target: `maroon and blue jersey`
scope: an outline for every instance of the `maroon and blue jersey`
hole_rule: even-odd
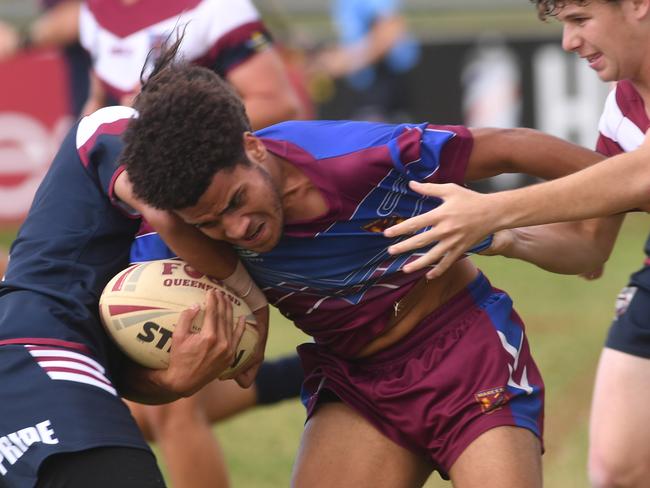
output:
[[[97,303],[104,286],[114,275],[128,265],[130,247],[141,221],[119,207],[112,194],[113,182],[122,169],[117,165],[122,145],[121,135],[134,113],[133,109],[125,107],[109,107],[84,118],[69,132],[36,194],[30,210],[11,248],[10,261],[4,282],[0,282],[0,345],[9,343],[64,346],[83,351],[103,360],[108,352],[113,350],[99,321]]]
[[[345,121],[295,121],[278,124],[256,132],[268,150],[302,170],[322,193],[328,203],[328,211],[314,220],[285,223],[283,237],[272,251],[261,254],[237,248],[242,261],[271,304],[318,342],[345,356],[355,355],[365,344],[384,331],[393,312],[394,303],[407,293],[426,270],[409,274],[401,272],[403,265],[425,253],[429,247],[397,256],[388,255],[387,247],[404,238],[387,238],[382,233],[387,227],[435,208],[441,201],[412,192],[407,185],[410,180],[443,183],[463,183],[473,140],[469,131],[461,126],[403,125]],[[132,259],[138,261],[169,256],[156,235],[144,232],[134,245]],[[470,251],[477,252],[489,246],[492,238],[487,238]]]

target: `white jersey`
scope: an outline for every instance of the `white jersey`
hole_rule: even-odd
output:
[[[634,86],[630,81],[624,80],[617,83],[616,88],[608,95],[599,125],[599,136],[597,144],[597,151],[609,157],[620,153],[633,151],[641,145],[644,140],[645,133],[650,127],[650,120],[647,115],[643,99]],[[632,276],[630,283],[636,286],[641,285],[645,287],[650,287],[650,236],[645,245],[646,260],[644,268]]]
[[[179,52],[185,59],[210,68],[223,76],[232,68],[268,45],[269,37],[260,19],[258,12],[250,0],[140,0],[128,6],[120,0],[89,0],[82,4],[80,15],[80,42],[92,57],[94,72],[110,95],[117,99],[139,88],[141,72],[150,52],[160,47],[166,39],[175,40],[178,35],[185,32]]]
[[[616,87],[611,91],[606,100],[604,109],[599,122],[599,136],[597,144],[597,151],[607,156],[611,156],[636,149],[643,142],[645,133],[650,127],[650,122],[645,110],[645,105],[642,98],[630,81],[624,80],[617,83]]]

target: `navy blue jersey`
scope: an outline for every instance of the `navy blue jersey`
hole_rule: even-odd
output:
[[[11,258],[4,282],[0,283],[0,344],[15,343],[46,345],[64,345],[83,350],[95,357],[105,360],[107,350],[113,350],[98,318],[98,298],[109,279],[128,264],[129,249],[140,223],[139,219],[129,215],[117,205],[112,196],[112,184],[122,168],[118,167],[118,157],[122,147],[121,135],[134,111],[125,107],[109,107],[81,120],[68,134],[38,190],[28,215],[11,249]]]
[[[473,141],[469,130],[460,126],[402,125],[339,121],[300,121],[280,123],[257,132],[267,149],[302,170],[322,193],[328,205],[327,213],[313,220],[285,223],[283,237],[274,249],[266,253],[257,253],[238,248],[240,258],[272,304],[319,343],[324,344],[343,355],[352,355],[384,330],[393,311],[393,304],[407,293],[426,270],[410,274],[401,273],[403,265],[422,255],[429,247],[396,256],[389,256],[387,247],[403,238],[390,239],[383,236],[383,229],[436,207],[441,200],[423,196],[409,190],[409,180],[463,183]],[[133,261],[170,256],[156,235],[144,231],[134,246]],[[491,239],[487,238],[471,251],[477,252],[489,246]]]

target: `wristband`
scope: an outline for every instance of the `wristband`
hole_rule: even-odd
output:
[[[246,302],[253,312],[254,312],[268,305],[266,298],[262,292],[257,286],[252,279],[245,268],[239,260],[234,272],[229,276],[221,281],[230,288],[241,298]]]

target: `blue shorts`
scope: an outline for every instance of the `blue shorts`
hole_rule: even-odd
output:
[[[13,488],[33,487],[36,483],[39,467],[46,458],[54,454],[80,451],[98,447],[116,446],[149,449],[128,409],[119,396],[107,375],[104,366],[88,355],[83,346],[62,347],[55,342],[51,345],[28,345],[12,344],[0,346],[0,383],[2,393],[0,399],[0,487],[4,484]],[[115,486],[120,486],[118,476]]]
[[[606,342],[606,347],[640,357],[650,359],[650,286],[641,278],[650,273],[647,267],[633,275],[629,284],[619,294],[616,301],[616,312],[614,320],[610,328]]]

